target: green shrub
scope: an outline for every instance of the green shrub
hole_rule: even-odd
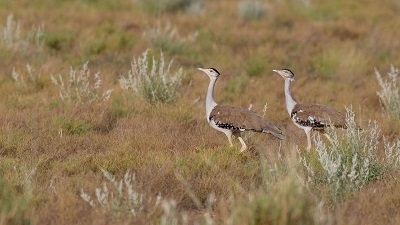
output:
[[[49,49],[60,52],[64,50],[68,50],[71,48],[74,39],[77,35],[78,34],[64,31],[57,31],[55,32],[50,32],[46,33],[45,40],[45,44]]]
[[[264,73],[265,71],[265,62],[259,58],[255,58],[253,59],[248,61],[245,65],[244,70],[245,68],[246,74],[250,77],[258,77]]]
[[[41,78],[41,74],[39,73],[32,67],[28,64],[26,64],[26,72],[24,73],[20,73],[14,68],[12,72],[12,79],[14,80],[16,85],[19,89],[26,90],[31,88],[39,90],[44,88],[44,82],[39,78]]]
[[[338,57],[338,53],[335,51],[328,51],[320,54],[317,54],[312,61],[312,67],[317,76],[320,77],[329,79],[333,77],[337,71],[337,69],[340,63],[340,58]]]
[[[62,134],[64,133],[68,135],[82,135],[86,134],[92,130],[91,126],[85,122],[84,121],[69,119],[60,118],[56,120],[56,123],[60,126],[61,130],[60,131],[60,135],[64,135]]]
[[[0,224],[20,225],[24,225],[33,224],[33,221],[29,218],[27,210],[29,204],[28,199],[23,198],[17,195],[17,193],[0,178]]]
[[[197,32],[194,33],[186,37],[181,37],[178,32],[175,26],[172,26],[169,22],[163,27],[159,22],[156,27],[148,29],[143,33],[143,37],[156,47],[171,54],[175,54],[183,51],[187,43],[194,42],[198,34]]]
[[[173,103],[176,99],[178,90],[181,86],[181,82],[186,73],[180,68],[172,74],[171,70],[172,62],[171,60],[166,68],[163,54],[161,51],[159,62],[154,57],[150,61],[148,55],[148,49],[142,55],[142,57],[134,58],[131,64],[131,69],[129,72],[127,77],[121,76],[119,80],[120,85],[123,90],[131,90],[136,94],[143,97],[144,99],[153,104],[156,103]]]
[[[254,0],[245,0],[238,3],[238,9],[237,13],[240,19],[248,21],[257,20],[259,20],[265,16],[266,12],[266,11],[262,3],[262,2]]]
[[[198,6],[200,1],[196,0],[137,0],[134,2],[136,2],[144,7],[147,11],[155,13],[173,12],[180,11],[184,11],[189,10],[187,9],[193,10],[194,6]]]
[[[300,181],[294,173],[280,178],[280,180],[275,183],[273,183],[269,189],[261,189],[254,193],[249,194],[249,198],[243,202],[237,202],[233,208],[231,216],[228,220],[233,224],[265,225],[266,224],[322,224],[319,217],[323,217],[321,211],[319,211],[318,205],[314,201],[304,185]]]
[[[245,91],[247,87],[249,82],[249,78],[245,76],[241,75],[243,76],[234,77],[236,78],[229,80],[225,88],[226,92],[225,94],[226,96],[226,100],[230,102],[232,102]]]
[[[69,104],[80,104],[99,103],[103,103],[108,101],[112,92],[112,88],[104,91],[101,90],[102,80],[99,72],[94,75],[93,79],[91,79],[91,76],[87,61],[82,67],[82,69],[78,71],[75,70],[71,67],[70,73],[67,82],[64,82],[63,76],[59,73],[58,77],[51,76],[52,83],[59,87],[60,91],[59,93],[62,101]]]
[[[382,89],[378,92],[377,93],[383,105],[390,116],[398,120],[400,120],[400,78],[398,69],[396,68],[392,65],[390,70],[391,71],[387,73],[388,77],[388,78],[384,80],[384,79],[376,68],[375,67],[375,72],[378,82]]]
[[[104,182],[102,187],[95,189],[95,198],[92,197],[81,188],[80,197],[92,207],[95,208],[99,207],[113,212],[119,214],[131,215],[135,217],[142,216],[149,216],[157,211],[162,198],[158,195],[155,200],[146,196],[137,190],[137,183],[135,174],[127,171],[124,176],[120,181],[117,181],[114,175],[103,169],[101,169],[103,175],[107,182]]]
[[[313,157],[301,157],[306,171],[308,181],[315,185],[328,185],[333,200],[340,200],[347,195],[359,190],[363,187],[383,177],[386,168],[398,167],[399,163],[400,143],[394,144],[385,143],[385,155],[382,160],[378,157],[379,139],[381,138],[379,129],[376,122],[370,123],[362,129],[358,128],[355,122],[354,115],[351,109],[348,108],[346,118],[347,128],[341,138],[332,128],[326,132],[331,138],[331,142],[327,145],[318,134],[314,140],[316,144],[316,150],[318,154],[317,162],[313,161]]]
[[[19,22],[15,21],[13,15],[11,14],[7,16],[7,21],[5,26],[0,26],[0,45],[8,49],[28,51],[32,47],[39,49],[43,48],[44,40],[44,34],[41,26],[34,27],[28,32],[21,31],[21,28]]]

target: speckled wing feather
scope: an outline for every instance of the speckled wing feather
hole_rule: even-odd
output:
[[[231,106],[218,105],[211,111],[209,119],[215,122],[218,127],[226,129],[243,131],[246,130],[265,133],[270,133],[281,140],[285,138],[280,129],[272,123],[264,118],[249,110],[244,108],[239,107]]]
[[[294,122],[302,126],[312,127],[317,129],[320,128],[322,129],[327,126],[333,126],[337,127],[346,128],[346,122],[345,115],[328,106],[316,104],[297,104],[291,112],[291,116]]]

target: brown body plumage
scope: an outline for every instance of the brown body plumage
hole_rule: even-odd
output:
[[[281,140],[284,139],[284,134],[283,136],[282,131],[271,122],[251,111],[247,109],[234,106],[218,105],[213,108],[208,119],[214,121],[217,126],[221,128],[226,129],[242,131],[250,131],[266,133],[270,133]]]
[[[332,108],[324,105],[316,104],[305,104],[297,103],[291,113],[291,118],[297,125],[311,127],[315,130],[322,130],[326,127],[331,127],[331,126],[339,128],[346,128],[346,119],[343,113],[339,112]]]

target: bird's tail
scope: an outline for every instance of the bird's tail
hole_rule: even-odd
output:
[[[269,124],[269,127],[267,129],[263,129],[262,133],[269,133],[276,137],[277,138],[281,140],[284,140],[285,138],[285,136],[279,128],[272,124]]]
[[[272,132],[269,132],[277,138],[281,140],[284,140],[285,139],[285,135],[282,134],[282,132],[278,133],[270,131]]]

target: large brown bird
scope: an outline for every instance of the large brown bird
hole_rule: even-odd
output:
[[[247,146],[241,137],[240,133],[244,131],[251,131],[265,133],[269,133],[282,140],[285,138],[280,129],[271,122],[251,111],[244,108],[233,106],[218,105],[215,101],[213,95],[215,84],[220,74],[215,68],[197,68],[209,76],[210,80],[206,98],[206,114],[208,123],[215,129],[224,133],[225,133],[228,138],[230,144],[232,147],[232,141],[231,136],[233,135],[238,138],[242,145],[240,152],[246,150]]]
[[[288,69],[281,70],[272,70],[279,74],[285,81],[285,88],[286,108],[291,118],[295,125],[304,130],[307,136],[307,143],[308,141],[307,150],[309,151],[311,147],[311,131],[315,130],[323,132],[326,127],[335,127],[346,128],[346,120],[345,115],[328,106],[317,104],[303,104],[297,103],[294,99],[291,94],[291,84],[294,80],[294,73]]]

